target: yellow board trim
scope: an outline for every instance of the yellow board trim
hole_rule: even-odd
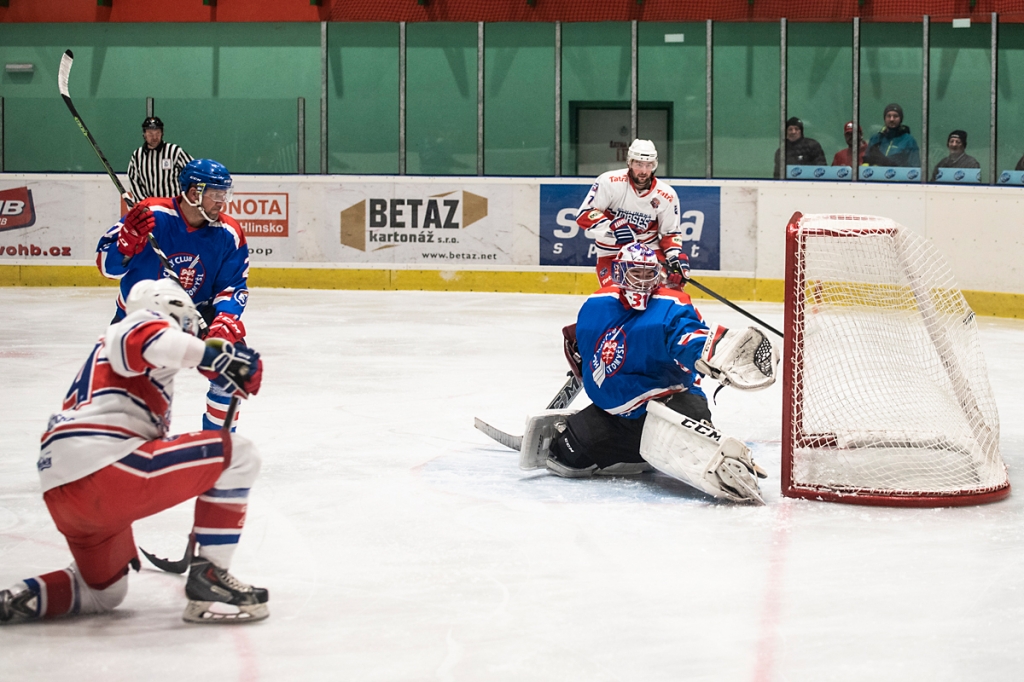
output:
[[[403,290],[533,293],[586,295],[597,289],[596,276],[590,272],[538,272],[451,270],[403,270],[310,268],[252,268],[248,281],[251,286],[304,289]],[[36,266],[0,265],[0,286],[116,286],[117,282],[104,278],[93,266]],[[756,301],[782,303],[784,296],[783,280],[708,276],[702,274],[696,279],[731,302]],[[962,293],[977,315],[1024,319],[1024,294],[972,291]],[[686,289],[693,299],[710,299],[692,286]]]

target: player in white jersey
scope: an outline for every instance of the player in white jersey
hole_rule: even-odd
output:
[[[135,521],[196,497],[193,533],[199,550],[192,560],[185,592],[190,601],[183,616],[188,622],[253,621],[267,617],[268,591],[239,582],[227,571],[244,523],[248,493],[260,469],[260,460],[253,443],[222,428],[168,437],[174,377],[181,368],[197,368],[216,376],[216,383],[242,399],[259,391],[262,367],[258,353],[215,337],[204,342],[194,336],[201,318],[187,293],[171,278],[138,282],[128,294],[124,319],[111,325],[95,346],[71,386],[60,411],[52,416],[42,439],[38,467],[46,504],[58,529],[65,537],[75,561],[70,567],[26,579],[0,593],[0,625],[72,614],[102,613],[114,609],[126,597],[128,566],[140,567],[131,525]],[[216,613],[209,608],[213,601],[232,606]]]
[[[658,164],[656,146],[649,140],[636,139],[630,146],[627,153],[627,168],[604,173],[598,177],[580,208],[577,217],[577,224],[583,229],[595,234],[595,243],[597,250],[597,274],[602,287],[612,285],[611,265],[622,247],[636,241],[644,244],[656,252],[659,259],[665,264],[667,285],[671,288],[682,289],[689,272],[688,256],[682,251],[679,199],[674,189],[666,183],[659,183],[654,174]]]

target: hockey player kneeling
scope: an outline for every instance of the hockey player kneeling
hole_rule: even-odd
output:
[[[729,330],[720,326],[709,329],[685,292],[662,287],[662,272],[654,251],[637,242],[623,248],[612,264],[613,284],[596,291],[580,309],[576,326],[577,353],[566,352],[569,358],[579,357],[576,369],[593,404],[578,412],[550,410],[528,419],[520,456],[522,469],[545,468],[562,477],[637,474],[653,467],[715,497],[733,501],[763,503],[757,479],[766,477],[742,442],[722,435],[711,424],[711,413],[699,379],[706,374],[723,384],[750,391],[769,386],[776,380],[778,353],[759,329]]]
[[[91,352],[65,397],[62,411],[52,416],[42,440],[38,466],[46,504],[59,531],[64,535],[75,560],[68,568],[31,577],[0,593],[0,625],[66,615],[110,612],[126,597],[129,567],[140,568],[131,523],[196,497],[193,533],[199,548],[191,563],[185,590],[189,600],[183,619],[195,623],[260,621],[268,616],[268,590],[243,583],[227,572],[244,522],[248,493],[260,469],[259,455],[250,440],[224,430],[208,430],[174,436],[167,435],[175,374],[182,368],[197,368],[217,377],[215,381],[229,393],[244,398],[259,392],[263,368],[258,353],[219,339],[200,340],[194,336],[201,320],[190,297],[171,279],[140,281],[129,292],[124,319],[110,326]]]

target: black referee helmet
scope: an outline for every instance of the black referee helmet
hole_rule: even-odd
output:
[[[161,119],[157,117],[148,117],[143,120],[142,127],[143,130],[150,129],[157,129],[164,130],[164,125]]]

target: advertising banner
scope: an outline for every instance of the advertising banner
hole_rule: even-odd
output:
[[[555,266],[596,266],[597,253],[593,235],[580,229],[574,220],[592,184],[540,184],[539,264]],[[683,247],[689,257],[691,268],[697,270],[721,270],[721,191],[719,187],[672,185],[679,197]]]

